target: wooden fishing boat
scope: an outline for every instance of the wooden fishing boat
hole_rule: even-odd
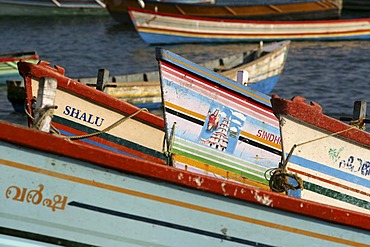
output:
[[[51,16],[74,15],[91,15],[95,16],[100,15],[109,15],[107,9],[106,11],[104,0],[0,0],[0,16]]]
[[[277,174],[290,172],[299,176],[303,181],[303,190],[299,193],[288,193],[302,198],[321,202],[327,204],[350,209],[370,215],[370,134],[362,129],[356,128],[363,123],[363,118],[356,122],[360,125],[349,125],[343,122],[323,114],[321,106],[314,102],[306,103],[306,99],[302,97],[295,97],[291,100],[284,99],[274,94],[271,100],[273,111],[279,119],[281,133],[283,152],[282,164]]]
[[[60,245],[67,246],[170,246],[191,246],[195,244],[199,246],[275,246],[296,247],[298,242],[301,246],[369,246],[370,216],[356,212],[325,205],[214,178],[135,158],[73,141],[29,128],[0,121],[0,129],[7,129],[0,132],[0,171],[2,175],[0,186],[2,190],[0,197],[0,241],[7,244],[10,240],[12,246],[30,246],[32,240],[32,246]]]
[[[266,93],[270,93],[277,83],[285,65],[290,43],[289,41],[285,41],[265,45],[261,44],[257,47],[252,48],[233,55],[211,60],[200,64],[206,68],[215,71],[233,80],[237,81],[238,71],[242,71],[247,72],[248,78],[245,77],[244,83],[257,90]],[[100,86],[102,90],[112,96],[123,100],[140,108],[146,108],[150,110],[160,109],[162,106],[162,102],[158,71],[114,76],[108,76],[107,82]],[[21,91],[25,91],[23,83],[11,81],[8,85],[8,98],[16,111],[24,112],[25,93]],[[77,78],[77,80],[93,87],[97,86],[97,77],[91,77],[89,78]]]
[[[31,115],[29,125],[34,126],[40,123],[32,118],[36,113],[41,111],[45,116],[52,115],[52,123],[56,130],[54,131],[69,138],[78,140],[107,149],[158,162],[167,163],[167,158],[163,153],[164,131],[164,126],[163,119],[148,112],[144,109],[140,109],[128,103],[115,98],[105,93],[65,76],[65,70],[61,67],[57,66],[51,67],[49,62],[41,61],[37,64],[22,61],[18,63],[19,73],[24,77],[26,92],[26,106],[27,112]],[[57,87],[54,105],[47,106],[35,112],[33,108],[36,98],[36,105],[38,99],[44,97],[43,93],[38,94],[39,84],[42,78],[54,78],[57,82]]]
[[[16,112],[24,113],[25,111],[26,94],[24,84],[25,83],[21,80],[8,80],[6,81],[7,87],[7,95],[8,101],[12,104],[13,108]]]
[[[266,20],[304,20],[327,19],[337,19],[341,16],[342,4],[342,0],[315,0],[287,1],[283,2],[274,0],[267,3],[260,3],[260,1],[241,1],[233,4],[229,1],[225,2],[212,4],[202,3],[181,3],[176,1],[171,1],[167,2],[151,0],[142,1],[132,0],[123,0],[119,1],[111,0],[106,0],[107,9],[114,20],[121,23],[127,24],[131,23],[128,13],[128,7],[142,8],[144,10],[164,12],[164,13],[181,15],[185,16],[233,19]]]
[[[21,60],[22,59],[27,61],[28,62],[37,63],[39,60],[39,56],[36,51],[25,51],[27,52],[6,53],[0,54],[0,85],[6,85],[6,80],[21,80],[22,78],[19,74],[17,66],[17,62]]]
[[[369,11],[370,9],[370,1],[368,0],[344,0],[343,3],[343,9],[349,10],[362,11]]]
[[[228,42],[249,42],[289,40],[295,41],[302,40],[336,41],[341,40],[366,40],[370,39],[370,18],[311,21],[264,21],[242,20],[234,20],[211,18],[192,17],[145,10],[138,8],[129,8],[130,16],[137,31],[143,40],[150,45],[159,44],[194,43],[208,43],[215,42],[219,43]]]
[[[271,110],[270,97],[242,84],[238,83],[212,71],[206,69],[166,49],[157,48],[156,55],[159,64],[164,111],[167,138],[170,145],[169,150],[173,158],[173,165],[179,168],[196,172],[207,175],[245,183],[253,181],[255,186],[268,187],[268,182],[265,177],[265,172],[270,169],[278,167],[281,153],[280,135],[278,121]]]
[[[266,44],[261,43],[256,47],[251,48],[229,56],[210,60],[199,65],[210,70],[217,72],[235,81],[238,81],[238,71],[246,71],[248,76],[243,83],[247,84],[251,87],[263,93],[270,93],[277,83],[284,68],[290,44],[290,41],[283,41]],[[158,103],[157,98],[160,98],[159,75],[158,71],[149,72],[123,75],[109,77],[108,82],[102,86],[105,92],[115,97],[123,99],[130,103],[137,105],[134,99],[147,95],[156,97],[155,102]],[[96,78],[78,78],[78,80],[92,86],[96,86]]]

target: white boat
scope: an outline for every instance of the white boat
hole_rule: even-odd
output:
[[[268,21],[235,19],[235,20],[216,18],[208,18],[178,15],[164,12],[144,10],[139,8],[129,8],[130,17],[137,31],[143,40],[150,45],[159,44],[198,43],[206,43],[257,42],[264,41],[268,42],[286,40],[297,41],[303,40],[318,41],[359,40],[370,40],[370,18],[327,20],[287,21]]]
[[[273,111],[278,116],[282,141],[283,157],[280,168],[275,171],[277,175],[291,173],[302,179],[303,190],[299,192],[288,190],[288,194],[302,198],[357,211],[370,215],[370,133],[356,127],[360,127],[362,120],[358,121],[359,125],[350,125],[323,114],[321,106],[314,102],[308,103],[304,97],[295,97],[291,100],[284,99],[274,95],[271,100]]]

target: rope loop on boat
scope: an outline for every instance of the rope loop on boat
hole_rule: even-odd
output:
[[[32,128],[36,129],[40,129],[40,126],[43,121],[49,116],[51,118],[53,117],[54,111],[57,107],[55,106],[47,105],[37,110],[35,110],[35,114],[39,114],[40,118],[39,116],[38,120],[33,122]]]
[[[74,140],[88,138],[94,136],[107,132],[121,124],[127,120],[131,119],[132,118],[138,114],[143,111],[147,111],[148,113],[148,109],[144,108],[141,108],[141,109],[126,117],[126,116],[121,118],[121,119],[104,129],[103,130],[88,134],[84,135],[76,136],[69,136],[65,139]]]
[[[172,150],[175,136],[176,122],[174,122],[173,127],[172,127],[170,136],[168,142],[166,137],[165,139],[164,137],[163,148],[162,150],[164,155],[167,159],[167,161],[168,165],[172,166]],[[167,143],[167,147],[166,145]]]
[[[41,117],[38,123],[34,123],[34,117],[28,112],[27,107],[27,101],[25,101],[24,104],[24,111],[27,116],[32,120],[33,124],[32,123],[32,128],[40,127],[38,126],[41,122],[47,115]],[[51,122],[50,124],[51,129],[50,131],[59,135],[61,134],[58,129],[53,126]],[[48,111],[48,115],[51,117],[53,117],[54,109],[58,108],[56,107],[58,106],[53,106],[53,109],[48,109],[53,111]],[[36,97],[33,97],[32,101],[35,102],[36,102]]]
[[[365,120],[364,122],[365,118],[363,117],[359,118],[361,119],[355,120],[351,120],[349,124],[350,125],[362,130],[365,130],[366,129],[365,124]]]
[[[282,168],[271,168],[265,172],[265,177],[269,182],[269,186],[272,191],[280,193],[285,192],[289,190],[294,190],[303,189],[303,180],[297,175],[292,173],[288,173]],[[292,183],[288,181],[288,177],[293,179],[297,182],[296,186],[292,185]],[[267,173],[269,176],[269,178],[267,178]]]
[[[265,175],[265,179],[269,181],[269,185],[271,190],[275,192],[285,192],[288,190],[292,190],[303,189],[303,180],[297,175],[292,173],[288,173],[286,168],[295,148],[299,146],[302,146],[328,137],[337,135],[355,128],[359,128],[363,124],[363,120],[359,119],[358,121],[354,121],[350,128],[345,129],[334,133],[317,138],[304,142],[298,144],[294,144],[285,160],[283,158],[278,168],[273,168],[266,170]],[[288,182],[288,178],[294,179],[297,183],[296,187],[292,185],[291,182]],[[269,175],[269,178],[266,176]]]

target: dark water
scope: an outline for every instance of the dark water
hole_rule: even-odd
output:
[[[78,77],[95,77],[99,68],[109,69],[111,75],[119,75],[123,74],[157,70],[157,65],[154,52],[155,48],[144,43],[132,28],[120,25],[108,16],[106,17],[85,17],[41,18],[16,18],[10,19],[0,18],[0,53],[36,50],[42,59],[66,68],[66,75],[73,78]],[[345,42],[293,42],[289,51],[285,69],[273,93],[277,93],[282,97],[288,98],[299,95],[322,105],[324,113],[335,117],[346,116],[352,116],[353,102],[357,100],[367,100],[370,92],[370,41],[347,41]],[[257,46],[255,44],[187,44],[186,45],[162,46],[195,62],[200,62],[230,54]],[[3,85],[0,89],[0,119],[12,122],[25,124],[25,117],[20,114],[15,113],[7,99],[6,89]],[[361,13],[362,16],[370,16],[368,13]]]

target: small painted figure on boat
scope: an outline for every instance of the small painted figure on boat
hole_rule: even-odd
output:
[[[208,118],[208,122],[207,131],[212,131],[216,129],[217,129],[219,123],[220,117],[220,113],[218,108],[216,108],[213,113],[209,114]],[[209,113],[211,112],[210,110]]]

